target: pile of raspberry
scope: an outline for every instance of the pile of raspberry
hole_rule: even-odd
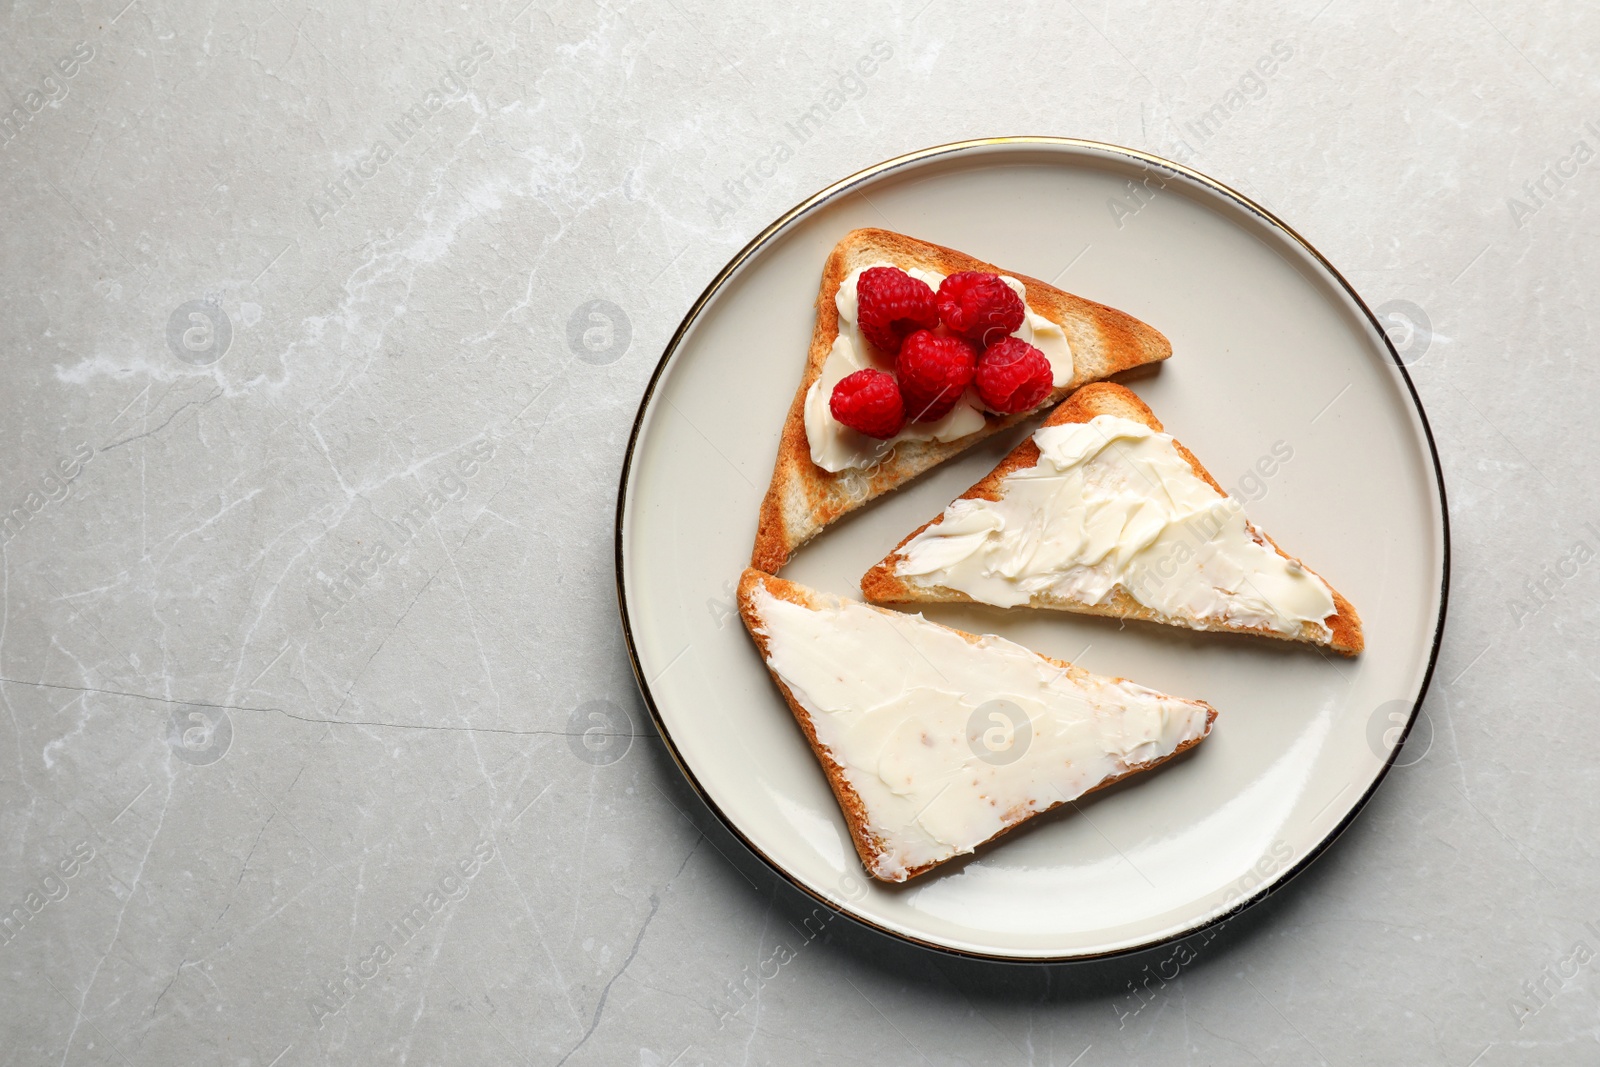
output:
[[[889,439],[901,433],[907,422],[932,423],[948,415],[971,384],[984,408],[999,414],[1015,414],[1038,406],[1052,390],[1052,369],[1046,356],[1036,347],[1010,335],[1020,327],[1026,314],[1022,299],[994,273],[960,272],[943,279],[936,294],[927,284],[894,267],[872,267],[860,273],[857,286],[859,327],[866,340],[894,362],[894,374],[874,369],[859,370],[838,381],[830,397],[830,412],[840,423],[876,439]]]

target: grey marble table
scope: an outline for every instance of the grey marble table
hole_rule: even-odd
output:
[[[0,10],[0,282],[0,703],[0,1061],[9,1064],[1056,1064],[1587,1064],[1600,1062],[1596,624],[1600,624],[1593,300],[1600,221],[1600,17],[1591,6],[1305,0],[1294,5],[823,3],[768,13],[715,0],[427,5],[31,0]],[[1177,961],[1171,949],[1096,966],[1029,968],[969,963],[908,948],[818,912],[723,831],[675,770],[642,710],[623,646],[613,594],[612,507],[625,441],[646,377],[687,306],[727,257],[781,211],[835,178],[914,147],[997,133],[1051,133],[1106,140],[1186,159],[1288,218],[1391,320],[1436,431],[1449,489],[1455,553],[1450,625],[1417,738],[1354,827],[1300,879]],[[597,721],[617,727],[600,746],[574,736]]]

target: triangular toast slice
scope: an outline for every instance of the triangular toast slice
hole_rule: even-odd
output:
[[[843,237],[824,264],[817,304],[817,316],[806,367],[783,427],[773,477],[762,504],[751,566],[776,573],[793,551],[841,516],[1061,399],[1081,385],[1169,357],[1172,348],[1164,335],[1128,314],[1079,297],[1022,274],[1009,272],[960,252],[885,230],[860,228]],[[888,448],[837,424],[827,409],[833,383],[853,366],[840,362],[823,382],[824,370],[842,327],[838,301],[841,285],[865,268],[886,264],[940,278],[962,271],[988,271],[1020,281],[1031,317],[1020,333],[1029,340],[1036,324],[1050,337],[1049,352],[1070,348],[1070,368],[1051,357],[1058,370],[1056,389],[1033,411],[1007,416],[965,410],[966,405],[932,429],[913,425]],[[813,443],[808,436],[807,399],[817,385],[812,417],[833,446],[847,441],[857,465],[831,471],[813,461]],[[856,353],[856,364],[891,370],[891,362],[869,346],[865,353]],[[950,439],[914,439],[929,432],[964,435]],[[841,461],[836,451],[822,456],[830,467]],[[846,339],[856,335],[850,320],[845,320]]]
[[[1163,762],[1207,737],[1217,712],[1208,704],[1169,697],[1125,680],[1099,676],[994,636],[975,636],[908,615],[836,597],[748,568],[739,585],[740,612],[780,690],[823,767],[867,872],[883,882],[903,882],[999,836],[1036,815]]]
[[[1101,382],[1081,389],[1053,412],[1039,429],[939,516],[915,531],[863,577],[860,587],[873,602],[976,602],[1005,607],[1026,605],[1210,630],[1244,632],[1311,643],[1353,656],[1364,646],[1361,622],[1349,601],[1255,527],[1188,449],[1167,434],[1148,406],[1124,386]]]

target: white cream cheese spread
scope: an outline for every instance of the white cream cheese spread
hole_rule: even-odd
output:
[[[1089,422],[1041,427],[1032,437],[1041,454],[1035,465],[1003,477],[998,500],[958,499],[945,510],[943,517],[903,546],[893,572],[913,586],[952,588],[984,603],[1010,608],[1042,595],[1093,607],[1118,588],[1167,619],[1201,630],[1219,625],[1262,627],[1293,637],[1308,622],[1326,639],[1332,636],[1325,620],[1336,611],[1331,590],[1319,577],[1278,553],[1246,519],[1237,501],[1220,493],[1196,473],[1170,437],[1131,420],[1102,414]]]
[[[829,406],[835,384],[853,372],[871,368],[893,373],[893,361],[868,344],[858,328],[857,281],[864,270],[893,264],[879,263],[856,269],[841,282],[835,300],[839,316],[839,331],[818,378],[806,393],[804,418],[812,462],[830,472],[869,467],[889,453],[898,442],[908,440],[953,441],[984,428],[983,407],[971,387],[945,417],[929,423],[909,423],[894,439],[878,440],[843,425],[833,417]],[[1059,388],[1072,380],[1074,359],[1062,327],[1030,308],[1025,301],[1025,286],[1016,279],[1002,274],[1000,279],[1024,300],[1024,323],[1012,335],[1042,350],[1052,366],[1053,385]],[[906,272],[937,290],[945,276],[913,267]]]
[[[974,642],[922,618],[832,597],[818,611],[782,600],[758,585],[753,596],[770,667],[789,689],[864,805],[869,829],[885,846],[871,872],[884,880],[903,881],[911,870],[967,852],[1005,828],[1058,803],[1069,801],[1130,768],[1171,755],[1182,743],[1203,737],[1210,729],[1206,706],[1173,698],[1135,684],[1062,669],[1014,643],[989,635]]]

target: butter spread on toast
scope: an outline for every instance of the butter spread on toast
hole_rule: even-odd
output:
[[[1023,606],[1039,595],[1092,605],[1100,603],[1117,587],[1165,617],[1271,630],[1290,637],[1309,624],[1325,642],[1333,636],[1324,620],[1337,613],[1332,590],[1320,577],[1267,544],[1246,518],[1237,499],[1221,494],[1196,473],[1170,436],[1116,415],[1099,415],[1087,422],[1043,426],[1032,436],[1040,457],[1035,464],[1004,475],[995,498],[972,497],[955,500],[938,521],[902,545],[893,572],[912,587],[937,586],[957,590],[980,602],[1003,607]]]
[[[1207,736],[1216,712],[1203,702],[1178,699],[1127,681],[1098,676],[994,636],[972,636],[922,619],[822,593],[748,570],[740,597],[745,620],[806,731],[840,800],[865,866],[877,879],[899,882],[974,848],[1032,816],[1171,757]]]

